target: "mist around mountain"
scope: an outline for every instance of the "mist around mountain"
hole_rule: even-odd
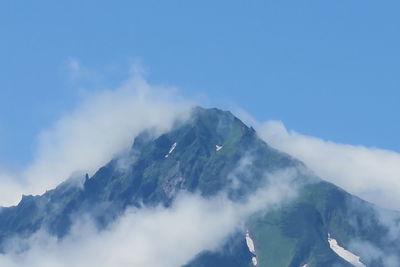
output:
[[[300,161],[271,147],[260,138],[255,130],[227,111],[197,107],[190,111],[190,116],[176,120],[169,129],[161,133],[150,128],[135,137],[130,148],[115,157],[92,175],[83,175],[71,178],[41,195],[25,195],[17,206],[2,208],[0,212],[0,266],[9,266],[202,266],[399,266],[400,249],[399,236],[399,212],[383,209],[365,201],[318,177]]]

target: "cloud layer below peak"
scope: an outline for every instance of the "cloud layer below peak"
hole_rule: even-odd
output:
[[[138,209],[129,209],[110,226],[106,230],[98,231],[90,219],[85,217],[75,218],[75,223],[70,233],[61,240],[42,231],[37,232],[28,238],[17,238],[7,242],[5,254],[0,254],[0,266],[9,267],[25,266],[40,267],[45,266],[58,267],[75,266],[79,267],[94,266],[108,267],[119,266],[175,267],[185,265],[199,253],[205,250],[218,251],[225,243],[228,237],[238,231],[242,231],[244,240],[244,225],[248,216],[256,212],[265,212],[296,196],[297,191],[292,181],[296,172],[289,170],[268,175],[269,183],[255,191],[246,201],[236,202],[231,200],[223,193],[211,198],[205,198],[198,195],[188,193],[179,195],[169,209],[161,206],[153,207],[145,207]]]
[[[268,144],[297,158],[303,162],[314,172],[320,177],[341,187],[347,191],[366,200],[386,208],[395,209],[400,210],[400,154],[393,151],[346,144],[341,144],[325,140],[315,137],[303,135],[294,131],[287,130],[283,123],[279,121],[268,121],[264,123],[260,123],[247,117],[248,121],[255,126],[259,134]]]

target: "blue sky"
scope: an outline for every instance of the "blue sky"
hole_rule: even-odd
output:
[[[55,120],[76,106],[82,94],[81,87],[96,90],[115,85],[128,76],[129,66],[138,60],[147,68],[150,83],[178,86],[184,96],[202,99],[207,105],[223,107],[240,106],[259,120],[281,119],[289,129],[341,143],[358,144],[400,151],[399,101],[400,97],[400,1],[344,1],[162,1],[23,1],[7,1],[0,2],[0,165],[22,166],[32,159],[38,133],[53,124]],[[71,79],[67,65],[74,58],[96,73],[76,82]]]

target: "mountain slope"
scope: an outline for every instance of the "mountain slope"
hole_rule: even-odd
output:
[[[387,252],[400,256],[399,240],[395,239],[389,242],[385,239],[389,230],[381,224],[372,205],[353,196],[333,185],[316,178],[307,171],[302,163],[291,157],[270,147],[258,137],[254,129],[248,127],[230,113],[216,109],[195,108],[189,121],[177,123],[173,130],[157,137],[148,132],[143,133],[135,139],[131,149],[127,153],[116,158],[100,169],[93,176],[68,181],[40,196],[24,196],[18,206],[2,209],[0,216],[0,243],[3,247],[8,239],[14,236],[28,236],[42,228],[61,238],[68,234],[76,216],[87,214],[94,218],[99,228],[103,229],[110,223],[123,214],[128,207],[154,206],[160,204],[168,207],[180,191],[198,192],[204,197],[214,196],[225,190],[231,200],[241,202],[264,183],[266,173],[293,168],[300,170],[295,182],[300,185],[298,198],[271,212],[255,214],[248,220],[247,227],[254,241],[258,266],[331,266],[353,266],[334,252],[330,247],[328,240],[328,234],[337,239],[342,246],[349,247],[354,239],[366,241]],[[244,237],[244,232],[238,232],[233,234],[221,251],[203,251],[186,266],[251,266],[253,254],[248,251]],[[385,266],[383,260],[378,257],[370,261],[371,266]]]

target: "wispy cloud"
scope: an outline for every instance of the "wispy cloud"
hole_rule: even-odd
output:
[[[247,122],[255,127],[259,134],[268,144],[297,158],[302,161],[314,172],[320,177],[341,187],[347,191],[364,199],[384,207],[400,210],[400,163],[400,154],[393,151],[375,148],[345,144],[341,144],[315,137],[303,135],[294,131],[287,130],[283,123],[279,121],[269,121],[262,123],[258,122],[244,112],[239,112],[240,116]]]
[[[177,197],[170,208],[160,207],[150,207],[138,209],[130,209],[112,225],[108,229],[99,232],[89,219],[82,218],[76,222],[71,232],[66,238],[59,240],[41,231],[27,239],[16,239],[9,243],[6,253],[0,255],[0,265],[5,267],[26,266],[38,267],[47,266],[57,267],[72,266],[98,266],[102,267],[121,266],[173,267],[181,266],[189,261],[202,251],[207,250],[218,250],[224,243],[229,236],[242,228],[248,216],[259,211],[266,211],[295,196],[296,190],[291,183],[288,173],[283,172],[270,175],[268,185],[260,188],[245,201],[241,202],[233,202],[222,193],[212,198],[204,198],[196,194],[183,194]]]
[[[17,203],[22,194],[39,194],[46,190],[54,187],[76,173],[88,172],[92,173],[107,162],[114,156],[130,146],[135,136],[143,130],[151,128],[157,133],[167,131],[176,119],[183,118],[188,115],[191,104],[188,100],[181,98],[177,89],[152,85],[147,82],[138,68],[132,68],[131,76],[118,87],[86,94],[85,100],[72,111],[55,122],[53,126],[41,133],[33,162],[24,170],[19,173],[6,173],[0,174],[0,205],[11,205]],[[73,60],[70,64],[76,76],[82,68],[78,60]]]

